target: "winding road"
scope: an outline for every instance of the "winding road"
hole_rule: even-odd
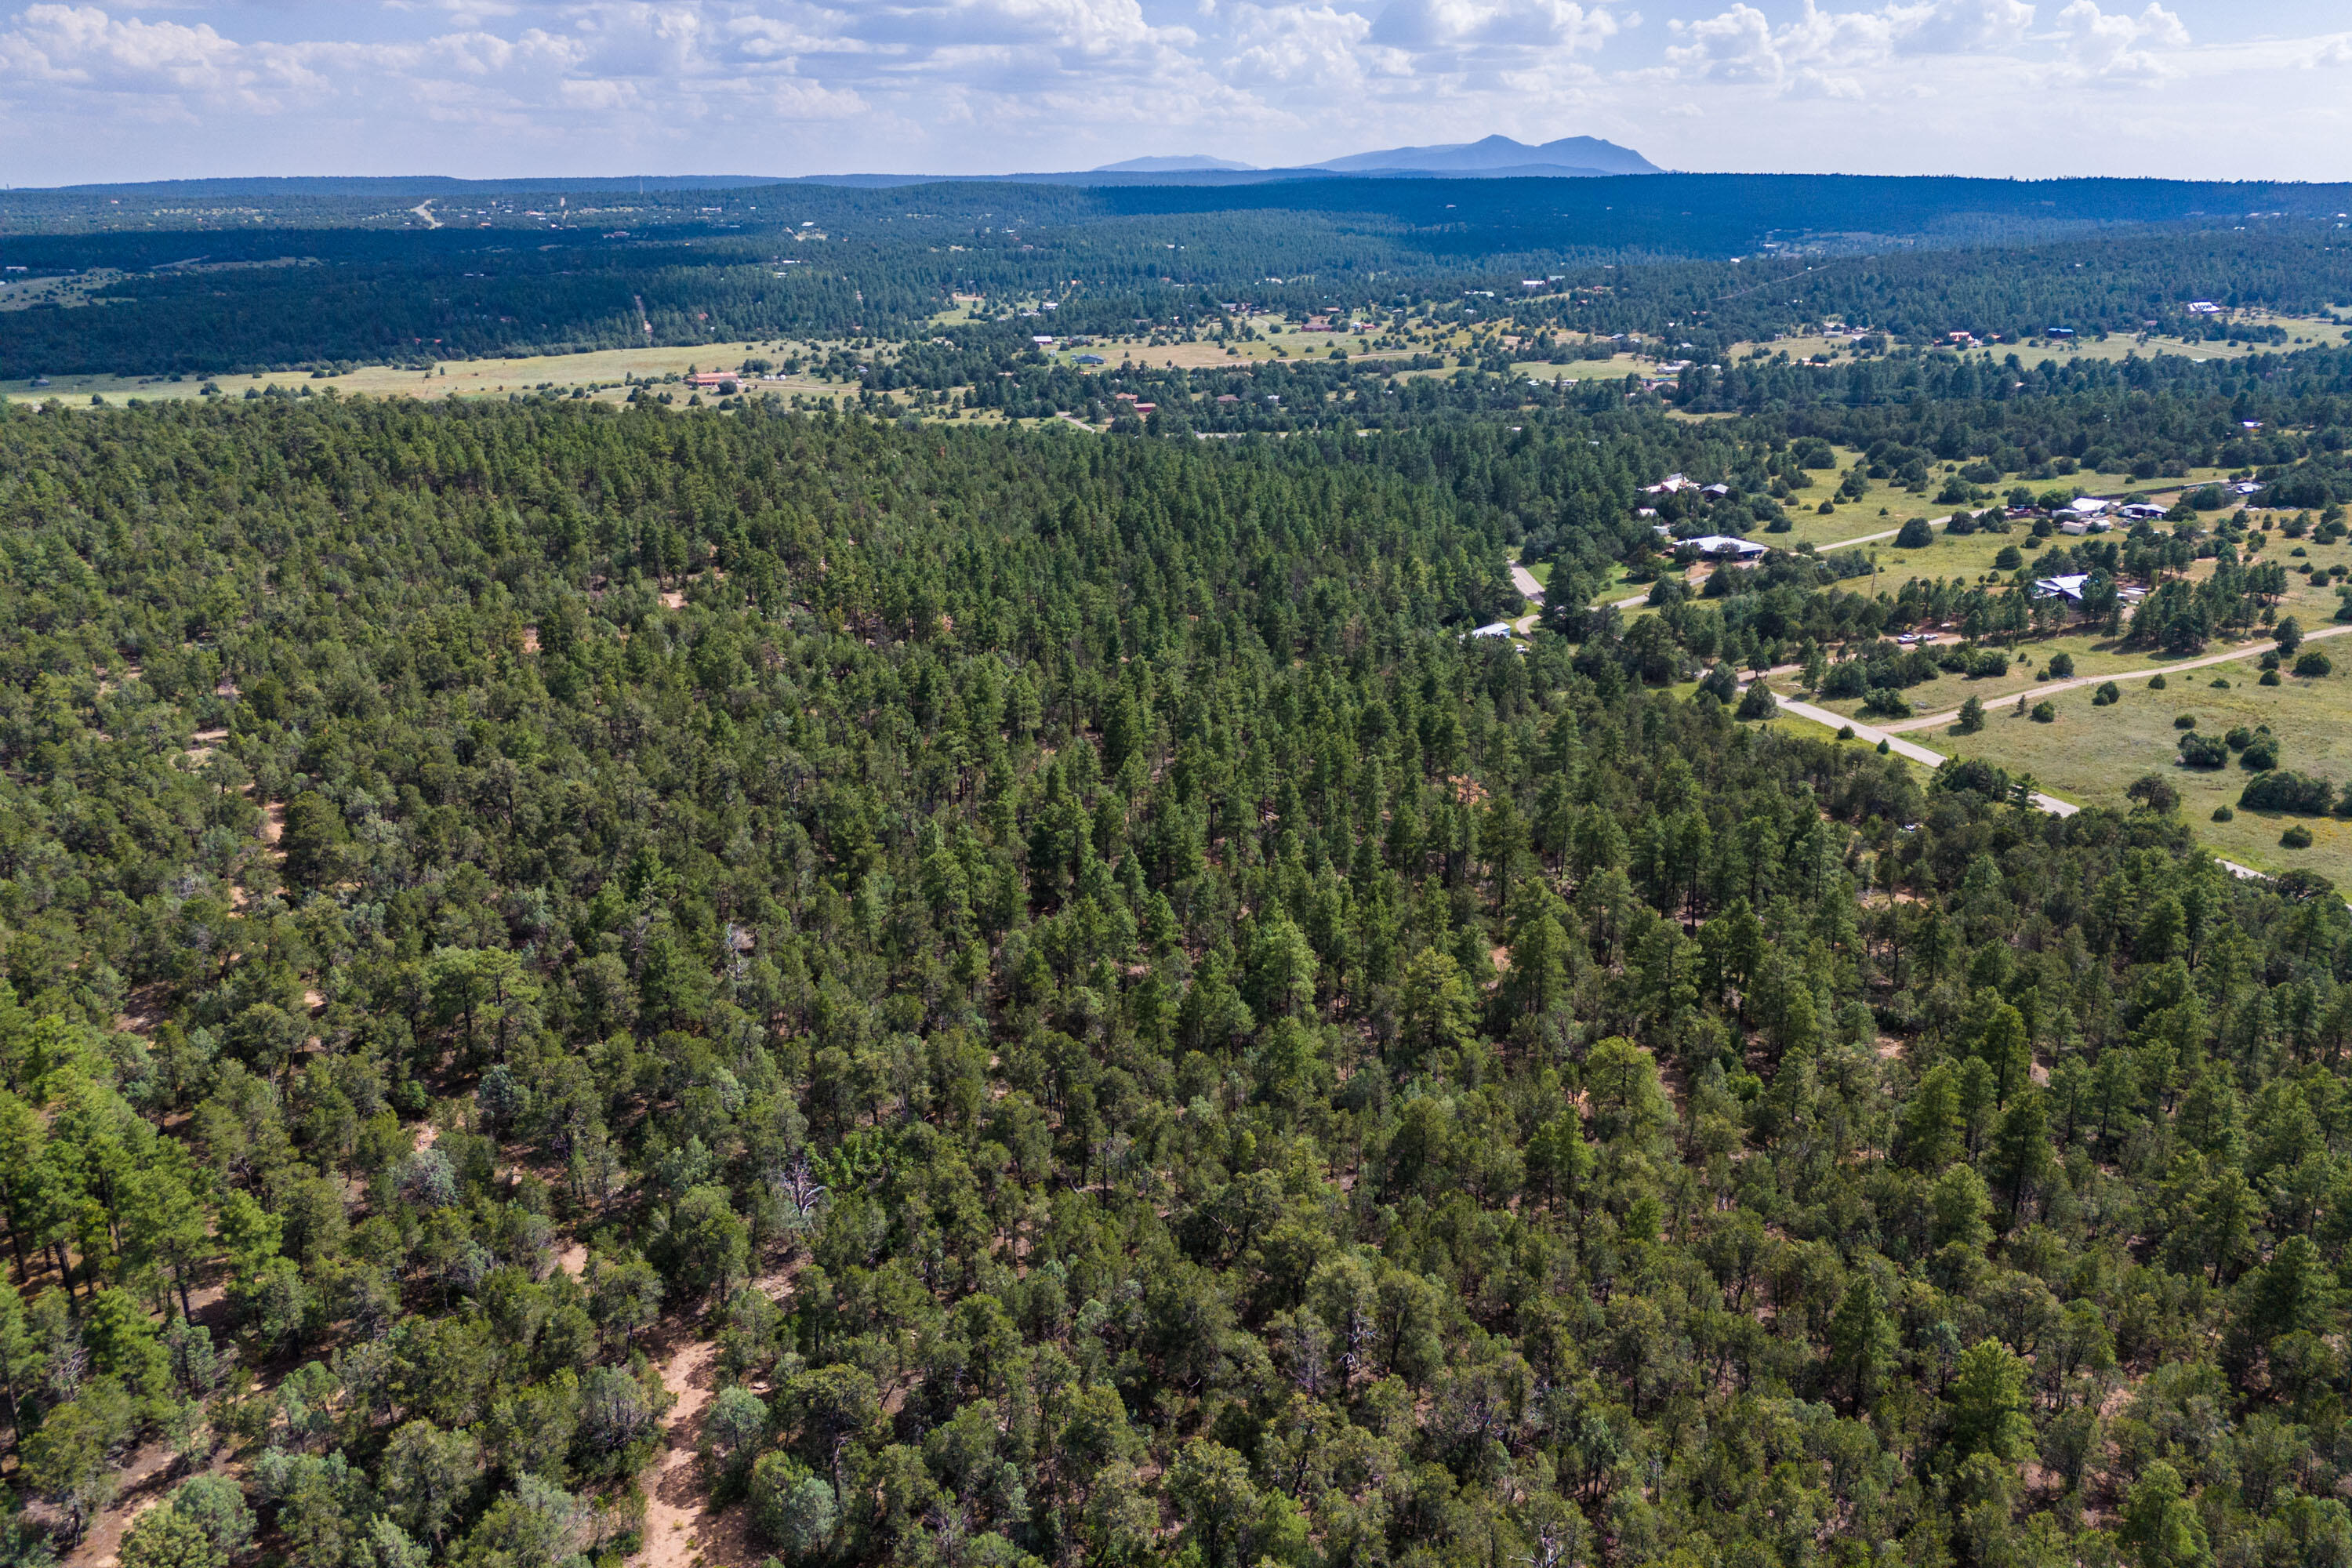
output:
[[[1892,731],[1849,720],[1832,710],[1775,694],[1780,711],[1836,730],[1850,728],[1856,739],[1874,746],[1883,742],[1895,753],[1931,768],[1940,767],[1948,759],[1942,754],[1903,738]],[[2080,807],[2046,794],[2035,793],[2031,799],[2043,811],[2063,817],[2077,814]]]
[[[1779,711],[1836,731],[1850,731],[1854,738],[1929,768],[1939,768],[1948,758],[1904,736],[1958,721],[1958,710],[1876,727],[1832,710],[1773,692]],[[2036,698],[2112,681],[2141,679],[2160,674],[2198,669],[2258,657],[2273,645],[2258,642],[2227,651],[2175,663],[2073,678],[2037,685],[2031,691]],[[2037,808],[2061,817],[2075,816],[2082,808],[2046,793],[2034,792],[2030,798]],[[1541,605],[1543,587],[1526,568],[1512,563],[1512,579],[1523,595]],[[1897,527],[1816,547],[1822,552],[1846,549],[1893,538],[1901,531]],[[2326,626],[2305,634],[2305,643],[2352,634],[2352,625]],[[2216,861],[2240,879],[2263,879],[2267,874],[2216,856]],[[1631,609],[1647,603],[1648,592],[1609,603],[1617,609]],[[1794,666],[1770,669],[1750,684],[1765,684],[1773,677],[1794,673]],[[1536,618],[1532,614],[1512,624],[1524,636]],[[1937,527],[1948,522],[1948,517],[1928,520]]]
[[[1957,721],[1958,710],[1883,727],[1873,726],[1807,702],[1772,693],[1780,711],[1837,731],[1850,729],[1855,739],[1874,746],[1883,742],[1891,752],[1930,768],[1939,768],[1948,757],[1904,738],[1904,733]],[[2270,646],[2258,644],[2223,653],[2174,664],[2054,681],[2032,689],[2036,696],[2116,680],[2138,679],[2174,671],[2200,668],[2259,656]],[[2036,807],[2062,818],[2077,815],[2081,807],[2038,791],[2030,797]],[[2266,879],[2266,873],[2217,856],[2216,860],[2234,876],[2248,879]],[[2352,626],[2335,626],[2311,632],[2303,639],[2306,643],[2352,633]]]
[[[2037,697],[2116,681],[2144,679],[2155,675],[2192,670],[2257,657],[2274,647],[2267,643],[2253,643],[2236,649],[2168,665],[2073,678],[2037,685],[2031,692]],[[1905,721],[1883,728],[1889,735],[1925,729],[1957,721],[1959,712],[1956,710],[1944,713]],[[2303,640],[2306,643],[2352,633],[2352,625],[2324,627],[2305,634]]]
[[[1946,757],[1890,732],[1871,727],[1808,703],[1775,696],[1780,711],[1835,729],[1850,728],[1856,739],[1874,745],[1884,742],[1892,752],[1932,768],[1942,766]],[[2038,791],[2030,797],[2037,808],[2062,818],[2079,814],[2081,807]],[[2235,877],[2244,879],[2268,879],[2265,873],[2217,856],[2214,859]]]

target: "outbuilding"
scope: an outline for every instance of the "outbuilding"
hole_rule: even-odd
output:
[[[2033,596],[2045,599],[2061,598],[2078,605],[2082,600],[2084,587],[2089,580],[2088,574],[2072,574],[2035,580],[2032,590]]]

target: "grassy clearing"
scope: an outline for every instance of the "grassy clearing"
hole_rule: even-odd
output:
[[[1990,709],[2027,697],[2030,707],[2051,679],[2047,672],[2051,659],[2063,651],[2074,658],[2073,679],[2088,679],[2193,662],[2181,657],[2118,648],[2111,639],[2080,633],[2029,642],[2014,651],[2007,676],[1972,679],[1948,673],[1907,689],[1903,694],[1919,717],[1953,711],[1972,696]],[[2216,678],[2238,683],[2253,681],[2257,673],[2250,662],[2188,670],[2168,679],[2168,686],[2186,681],[2201,689]],[[2242,649],[2250,661],[2273,645],[2267,637],[2236,645],[2215,643],[2200,658]],[[1814,700],[1817,705],[1850,718],[1861,718],[1862,699]],[[2051,700],[2063,705],[2072,700],[2087,708],[2094,688],[2062,692]],[[1935,745],[1931,733],[1918,731],[1911,737]],[[1794,689],[1790,682],[1782,681],[1782,689]]]
[[[1836,447],[1837,469],[1814,471],[1814,484],[1785,503],[1796,525],[1790,534],[1770,536],[1770,543],[1810,542],[1823,549],[1832,542],[1897,527],[1915,516],[1940,520],[1956,510],[1954,504],[1934,500],[1958,464],[1936,466],[1927,490],[1916,494],[1874,480],[1861,502],[1836,502],[1833,514],[1819,514],[1820,502],[1833,499],[1841,473],[1864,459],[1861,451]],[[2228,479],[2231,469],[2194,468],[2183,477],[2140,484],[2124,476],[2084,472],[2041,480],[2010,478],[1986,489],[1998,498],[2021,484],[2038,495],[2055,489],[2079,494],[2142,499],[2168,507],[2189,489]],[[2032,541],[2020,532],[2006,537],[2030,555],[2034,552]],[[1971,503],[1965,509],[1979,511],[1994,502],[1990,500]]]
[[[583,353],[446,362],[432,373],[385,366],[363,367],[346,374],[315,379],[304,373],[190,377],[175,382],[163,377],[56,376],[45,389],[23,381],[0,383],[0,395],[17,402],[37,402],[53,396],[85,404],[95,395],[114,405],[134,397],[148,401],[196,398],[205,384],[217,385],[225,397],[240,398],[247,389],[276,385],[291,392],[307,386],[315,393],[332,387],[344,395],[405,395],[430,399],[530,391],[541,385],[566,388],[685,374],[689,368],[730,369],[751,356],[780,361],[797,350],[805,358],[809,351],[803,342],[782,349],[772,343],[725,342],[688,347],[604,350]],[[761,384],[783,392],[839,393],[845,389],[805,376]],[[616,402],[626,393],[609,390],[601,395]]]
[[[2325,319],[2250,313],[2240,320],[2249,326],[2275,325],[2286,331],[2293,341],[2284,345],[2215,342],[2163,337],[2112,336],[2105,342],[2085,341],[2069,344],[2040,342],[2027,345],[1999,345],[1993,352],[1997,359],[2013,352],[2027,364],[2074,359],[2117,361],[2135,355],[2145,359],[2165,354],[2203,361],[2244,358],[2259,353],[2291,352],[2309,347],[2342,347],[2352,332]]]
[[[1621,563],[1612,564],[1591,602],[1597,604],[1616,604],[1638,595],[1646,595],[1652,586],[1651,583],[1633,581],[1625,565]]]
[[[2171,667],[2242,647],[2250,657],[2271,646],[2266,630],[2240,644],[2217,643],[2200,656],[2178,656],[2117,647],[2112,639],[2078,630],[2057,637],[2032,639],[2017,647],[2009,675],[1975,679],[1948,674],[1905,691],[1906,698],[1920,716],[1953,710],[1972,695],[1990,707],[2035,691],[2046,681],[2048,662],[2061,651],[2073,657],[2074,679]],[[2009,574],[1996,572],[1992,562],[2004,546],[2015,544],[2031,570],[2042,552],[2069,542],[2063,535],[2038,542],[2021,529],[2005,535],[1981,532],[1953,538],[1939,529],[1931,546],[1898,551],[1885,543],[1866,547],[1881,561],[1877,588],[1891,595],[1910,578],[1987,581]],[[2337,563],[2352,565],[2352,540],[2331,545],[2288,540],[2273,528],[2257,559],[2289,565],[2288,591],[2278,610],[2281,616],[2294,615],[2311,631],[2334,624],[2342,603],[2326,572]],[[2256,678],[2252,668],[2188,671],[2182,678],[2202,690],[2216,678],[2249,684]],[[1861,718],[1861,699],[1821,701],[1821,705],[1849,718]],[[2210,574],[2212,562],[2199,562],[2189,574],[2193,578]],[[1839,586],[1868,592],[1867,580],[1856,579]]]
[[[1891,539],[1870,547],[1877,552],[1882,586],[1892,595],[1909,580],[1958,580],[1973,584],[2008,574],[1995,565],[2004,548],[2016,547],[2021,561],[2031,563],[2045,546],[2036,542],[2025,530],[2013,528],[2007,535],[1979,531],[1956,536],[1940,527],[1936,529],[1931,544],[1899,549]]]
[[[1823,552],[1841,546],[1870,548],[1863,540],[1885,546],[1910,516],[1919,515],[1913,498],[1899,492],[1890,495],[1873,494],[1864,502],[1840,506],[1832,514],[1818,513],[1818,492],[1810,503],[1804,492],[1785,505],[1792,527],[1787,531],[1775,534],[1756,524],[1748,535],[1776,549],[1794,549],[1806,543]],[[1927,515],[1938,516],[1949,509],[1939,509]]]
[[[2335,818],[2305,818],[2239,810],[2231,823],[2210,821],[2215,806],[2235,805],[2250,775],[2235,764],[2210,773],[2179,766],[2177,716],[2194,714],[2200,732],[2221,734],[2231,727],[2268,725],[2280,742],[2281,766],[2342,783],[2352,780],[2352,673],[2307,681],[2289,678],[2273,689],[2256,685],[2251,666],[2218,670],[2232,682],[2228,691],[2211,689],[2209,671],[2197,671],[2152,692],[2142,682],[2125,685],[2122,701],[2095,709],[2087,688],[2057,696],[2058,721],[2044,725],[2001,711],[1976,736],[1916,731],[1908,738],[1949,755],[1983,758],[2013,772],[2031,772],[2045,790],[2077,804],[2124,806],[2126,787],[2143,773],[2160,773],[2182,793],[2184,813],[2215,852],[2265,871],[2313,868],[2352,889],[2352,823]],[[2289,850],[2278,845],[2284,827],[2299,822],[2315,840],[2309,849]]]
[[[1875,554],[1879,564],[1877,589],[1894,595],[1910,579],[1985,582],[2011,574],[1995,564],[2003,549],[2014,545],[2028,570],[2046,552],[2079,542],[2062,533],[2036,541],[2027,527],[2013,527],[2007,534],[1981,531],[1953,537],[1939,524],[1930,545],[1898,549],[1889,538],[1850,545]],[[2279,613],[2295,615],[2307,626],[2334,619],[2340,602],[2326,572],[2338,563],[2352,565],[2352,539],[2329,545],[2286,538],[2276,527],[2287,514],[2253,514],[2258,526],[2267,518],[2271,531],[2255,559],[2287,565],[2289,586]],[[1801,514],[1791,533],[1757,536],[1781,549],[1809,542],[1821,552],[1901,524],[1914,514],[1940,519],[1951,508],[1923,509],[1918,499],[1896,493],[1881,517],[1865,503],[1843,510],[1832,517]],[[2196,578],[2211,573],[2212,562],[2197,562],[2189,574]],[[2226,513],[2201,515],[2200,525],[2210,531]],[[2155,497],[2167,504],[2185,487],[2176,480],[2173,490]],[[1862,589],[1865,580],[1855,579],[1838,585],[1850,590]],[[2114,542],[2118,535],[2095,536]]]
[[[2333,585],[2323,581],[2326,570],[2338,564],[2352,565],[2352,540],[2327,546],[2314,543],[2309,540],[2288,540],[2274,531],[2260,558],[2265,561],[2278,561],[2288,567],[2288,590],[2280,613],[2295,615],[2307,628],[2334,619],[2342,603]],[[2299,569],[2306,565],[2314,569],[2308,577]]]
[[[2236,320],[2248,327],[2276,325],[2288,332],[2292,341],[2286,345],[2211,342],[2158,336],[2115,334],[2103,341],[2032,339],[1969,351],[2000,363],[2013,353],[2026,365],[2074,360],[2117,361],[2135,355],[2147,359],[2162,353],[2201,360],[2232,359],[2312,347],[2339,347],[2352,338],[2352,331],[2327,319],[2247,312]],[[1738,363],[1759,352],[1769,356],[1786,353],[1791,360],[1846,361],[1856,357],[1852,342],[1843,334],[1814,334],[1735,344],[1728,352],[1730,363]]]
[[[1513,374],[1548,383],[1559,378],[1572,383],[1587,383],[1596,381],[1621,381],[1629,375],[1651,376],[1656,374],[1658,362],[1632,354],[1619,353],[1605,359],[1590,359],[1559,363],[1545,361],[1513,362]]]
[[[37,277],[23,275],[0,276],[0,312],[27,310],[39,306],[71,308],[85,306],[130,275],[113,268],[94,268],[76,273]]]

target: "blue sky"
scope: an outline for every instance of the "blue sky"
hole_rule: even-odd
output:
[[[1206,153],[1255,163],[1299,163],[1395,143],[1593,134],[1685,170],[2352,178],[2352,6],[2340,0],[1688,0],[1621,5],[1606,0],[0,0],[0,180],[16,184],[227,174],[949,172],[1082,168],[1144,153]]]

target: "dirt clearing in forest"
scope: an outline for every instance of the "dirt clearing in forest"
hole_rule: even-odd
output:
[[[714,1392],[716,1345],[709,1341],[682,1344],[662,1368],[663,1383],[677,1399],[665,1421],[667,1443],[646,1479],[647,1497],[644,1544],[638,1560],[653,1568],[688,1568],[698,1563],[717,1568],[745,1568],[762,1555],[750,1544],[747,1507],[740,1503],[714,1512],[709,1507],[709,1489],[697,1455],[702,1419]]]

